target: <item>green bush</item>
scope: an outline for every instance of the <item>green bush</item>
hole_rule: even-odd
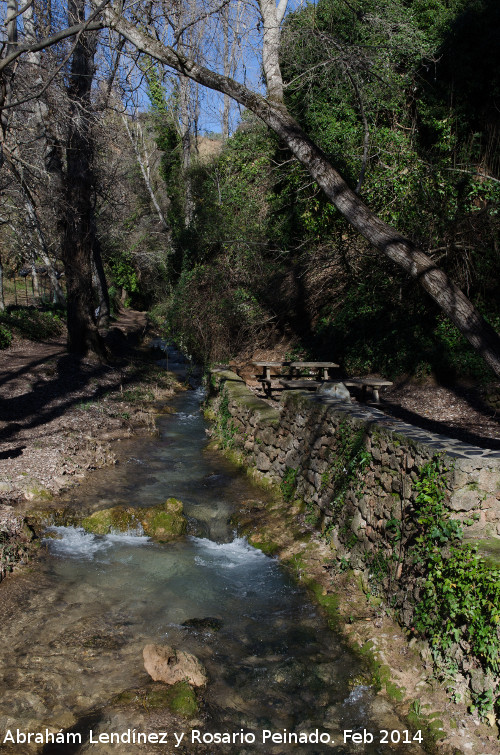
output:
[[[2,324],[0,324],[0,349],[5,349],[11,344],[12,340],[12,333],[9,328]]]
[[[0,315],[0,324],[16,333],[21,337],[30,340],[37,341],[46,340],[62,333],[64,326],[59,313],[56,311],[42,311],[32,307],[12,307]]]

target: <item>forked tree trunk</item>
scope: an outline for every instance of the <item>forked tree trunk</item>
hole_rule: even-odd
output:
[[[139,50],[207,87],[228,95],[253,112],[279,136],[318,184],[347,221],[374,246],[408,273],[431,297],[454,323],[496,375],[500,379],[500,337],[461,291],[434,262],[408,239],[377,217],[361,200],[333,167],[319,147],[310,140],[279,99],[280,91],[279,79],[271,54],[266,75],[271,97],[267,99],[228,77],[210,70],[152,38],[108,7],[104,12],[107,23],[125,37]],[[274,47],[273,26],[274,22],[270,22],[271,37],[270,46]],[[278,5],[277,22],[280,10]]]

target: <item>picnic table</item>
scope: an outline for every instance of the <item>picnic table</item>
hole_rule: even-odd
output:
[[[329,362],[293,362],[285,361],[281,362],[271,361],[255,361],[251,363],[256,367],[261,369],[261,374],[256,376],[257,380],[261,383],[265,392],[271,395],[272,386],[271,369],[280,372],[275,378],[286,377],[279,382],[286,388],[297,388],[316,389],[323,382],[329,380],[328,369],[338,367],[337,363]],[[307,370],[314,370],[318,372],[318,380],[300,380],[301,374]],[[282,373],[286,368],[288,374],[284,375]]]
[[[285,366],[289,366],[291,362],[282,362],[260,361],[255,361],[251,363],[256,367],[260,367],[262,370],[262,375],[257,377],[262,380],[270,381],[271,377],[271,369],[275,368],[281,369]]]
[[[340,366],[333,362],[300,361],[288,362],[254,361],[253,365],[261,369],[261,375],[255,376],[262,385],[264,391],[271,397],[272,385],[271,370],[279,371],[280,374],[274,376],[286,390],[296,389],[315,390],[329,380],[329,370]],[[380,404],[379,392],[381,388],[393,385],[393,383],[383,378],[344,377],[337,380],[343,383],[347,388],[358,387],[362,388],[362,400],[366,402],[367,389],[371,390],[373,403]],[[317,371],[316,379],[302,379],[304,371]],[[288,374],[282,375],[284,368],[288,368]]]

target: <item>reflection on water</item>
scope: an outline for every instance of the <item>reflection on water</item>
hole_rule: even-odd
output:
[[[96,508],[121,503],[141,505],[157,504],[172,495],[184,501],[186,514],[200,521],[208,537],[189,537],[178,543],[162,545],[152,542],[139,531],[118,535],[96,536],[74,527],[50,527],[46,556],[32,576],[18,580],[19,606],[10,610],[2,627],[0,733],[12,727],[34,731],[45,725],[66,728],[105,705],[116,694],[147,682],[141,651],[147,642],[167,643],[195,653],[206,666],[210,680],[206,695],[210,731],[271,731],[308,732],[317,728],[335,740],[335,744],[280,745],[268,743],[257,748],[259,752],[279,753],[364,752],[420,752],[416,747],[378,749],[378,745],[339,745],[343,728],[377,729],[387,720],[396,728],[399,722],[366,684],[358,683],[359,663],[327,629],[320,615],[274,560],[257,551],[234,533],[227,522],[237,502],[256,495],[246,480],[238,476],[222,458],[202,452],[206,441],[203,421],[198,410],[200,392],[188,392],[175,398],[177,413],[160,418],[159,437],[127,443],[128,462],[99,473],[75,494],[87,507],[91,500]],[[137,751],[86,744],[81,751],[99,753]],[[139,725],[141,710],[121,717],[121,725]],[[253,752],[255,748],[239,745],[223,751],[236,753]],[[199,751],[210,753],[224,750],[208,747]],[[210,617],[216,622],[190,621]]]

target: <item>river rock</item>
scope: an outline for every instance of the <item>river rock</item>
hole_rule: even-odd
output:
[[[166,502],[158,506],[148,507],[131,507],[117,506],[97,511],[84,519],[81,524],[85,530],[94,534],[104,535],[114,532],[124,532],[136,530],[140,530],[157,542],[169,542],[178,538],[184,534],[187,526],[187,522],[183,514],[183,503],[175,498],[169,498]]]
[[[170,685],[184,681],[195,687],[201,687],[207,684],[208,679],[205,669],[199,660],[193,655],[185,651],[177,650],[167,645],[149,644],[143,648],[144,667],[154,681],[160,681]]]
[[[183,506],[182,502],[174,498],[169,498],[162,506],[146,508],[140,508],[140,522],[146,535],[158,542],[168,542],[176,539],[186,533],[187,522],[183,514]]]
[[[137,529],[139,525],[139,510],[131,507],[115,506],[115,507],[99,510],[84,519],[81,523],[82,527],[87,531],[94,534],[103,535],[113,532],[126,532],[132,530]]]
[[[185,621],[181,624],[184,627],[202,631],[210,631],[214,632],[218,631],[222,628],[223,624],[221,620],[216,617],[205,617],[203,618],[193,618]]]

